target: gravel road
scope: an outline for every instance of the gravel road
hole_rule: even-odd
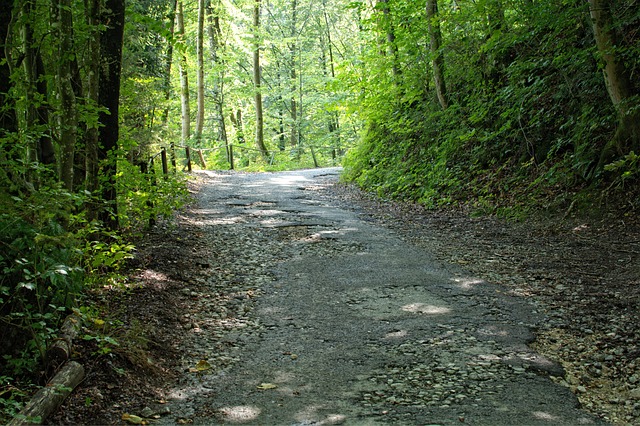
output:
[[[391,424],[553,425],[600,424],[599,420],[579,408],[576,398],[568,389],[553,382],[549,376],[562,377],[562,368],[529,349],[535,328],[546,318],[524,299],[508,296],[501,288],[464,272],[459,266],[439,264],[429,247],[417,247],[321,193],[320,189],[338,180],[339,168],[265,174],[202,172],[198,204],[181,218],[199,228],[213,242],[203,266],[212,272],[183,291],[184,300],[191,301],[191,309],[181,320],[185,328],[181,345],[184,373],[177,386],[168,393],[166,413],[157,423],[296,425],[344,424],[348,425]],[[223,296],[225,310],[216,309]]]

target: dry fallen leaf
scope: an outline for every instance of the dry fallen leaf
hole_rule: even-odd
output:
[[[196,364],[195,368],[190,368],[189,371],[192,372],[202,372],[208,370],[212,368],[211,364],[207,361],[205,360],[201,360]]]
[[[125,413],[125,414],[122,415],[121,419],[131,424],[142,425],[146,424],[144,420],[140,417],[138,416]]]
[[[258,384],[257,388],[263,390],[273,389],[277,388],[277,385],[270,383],[263,383],[259,385]]]

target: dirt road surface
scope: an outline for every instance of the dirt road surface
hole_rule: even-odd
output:
[[[154,424],[351,425],[559,425],[604,424],[601,418],[582,410],[559,365],[531,349],[535,331],[549,320],[540,304],[467,272],[463,265],[438,260],[439,246],[424,237],[418,245],[349,204],[323,191],[337,182],[340,168],[275,173],[249,174],[225,172],[200,172],[195,186],[196,203],[179,215],[176,222],[140,244],[138,285],[121,305],[126,338],[144,343],[144,355],[124,344],[88,367],[88,379],[51,423],[124,423],[130,414],[147,419]]]
[[[360,219],[357,214],[332,204],[329,200],[314,198],[314,187],[337,179],[337,168],[272,174],[232,174],[206,173],[199,206],[191,213],[204,232],[216,233],[229,226],[241,240],[228,239],[227,245],[250,241],[252,257],[262,250],[267,253],[256,277],[237,273],[239,286],[236,296],[240,301],[255,297],[245,317],[220,338],[237,346],[227,368],[221,368],[214,353],[189,360],[193,370],[167,395],[172,416],[162,417],[166,423],[185,418],[197,424],[232,423],[287,425],[343,424],[595,424],[597,420],[577,408],[577,400],[568,389],[549,380],[549,375],[562,376],[562,369],[526,346],[535,339],[531,331],[544,318],[523,301],[507,296],[501,289],[450,265],[437,264],[430,250],[418,249],[385,229]],[[200,313],[193,339],[208,345],[206,311]]]

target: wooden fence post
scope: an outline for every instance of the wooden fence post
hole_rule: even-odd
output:
[[[176,159],[175,144],[172,140],[170,143],[170,156],[171,162],[174,172],[177,172]]]
[[[149,163],[142,161],[140,163],[140,168],[142,173],[147,176],[147,179],[149,179],[151,185],[155,186],[156,184],[155,180],[155,176],[152,177],[153,169],[153,159],[150,159]],[[153,211],[154,205],[152,200],[148,199],[146,202],[146,206]],[[155,224],[155,219],[152,214],[149,220],[149,227],[153,227]]]
[[[203,154],[202,149],[199,149],[198,152],[201,163],[203,169],[205,169],[207,168],[205,160]]]
[[[155,170],[154,158],[152,156],[149,163],[149,175],[151,182],[151,186],[156,187],[157,185],[157,181],[156,177]],[[156,222],[155,218],[155,214],[153,214],[154,204],[153,200],[147,200],[147,206],[152,210],[152,214],[150,214],[149,219],[149,229],[155,226]]]
[[[191,172],[192,170],[191,157],[190,152],[190,148],[187,146],[185,149],[186,156],[187,162],[187,168],[188,172]]]
[[[233,170],[234,170],[234,158],[233,149],[233,145],[229,145],[228,147],[229,153],[228,157],[230,165],[230,169]]]
[[[163,174],[165,178],[167,180],[168,170],[167,153],[166,148],[163,147],[161,151],[161,155]]]

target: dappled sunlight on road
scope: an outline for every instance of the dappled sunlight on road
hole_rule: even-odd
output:
[[[150,269],[146,269],[141,273],[140,278],[143,279],[148,288],[150,287],[156,290],[164,290],[169,285],[170,281],[167,275],[161,272],[154,270]]]
[[[301,175],[281,175],[272,178],[267,182],[274,184],[282,186],[292,186],[296,185],[300,182],[309,181],[309,179]]]
[[[532,413],[534,418],[551,422],[559,422],[561,419],[559,417],[547,412],[539,411]]]
[[[258,418],[261,412],[261,411],[258,407],[248,406],[235,406],[231,407],[224,407],[218,410],[223,415],[224,421],[232,423],[242,423],[252,421]]]
[[[451,278],[451,281],[455,282],[457,286],[461,288],[461,289],[468,290],[472,289],[476,286],[478,285],[485,284],[485,281],[481,279],[469,277],[464,277],[462,278]]]
[[[408,332],[407,330],[395,330],[397,331],[392,331],[385,334],[384,339],[390,340],[391,339],[401,339],[407,337],[409,333]]]
[[[324,425],[341,424],[346,420],[346,416],[339,414],[331,414],[327,415],[324,419],[320,420],[314,420],[319,418],[318,411],[327,408],[321,405],[311,405],[304,410],[300,412],[295,414],[295,419],[302,424]]]
[[[439,306],[422,303],[411,303],[401,307],[402,311],[422,314],[433,315],[440,315],[449,314],[451,311],[451,309],[443,306]]]

